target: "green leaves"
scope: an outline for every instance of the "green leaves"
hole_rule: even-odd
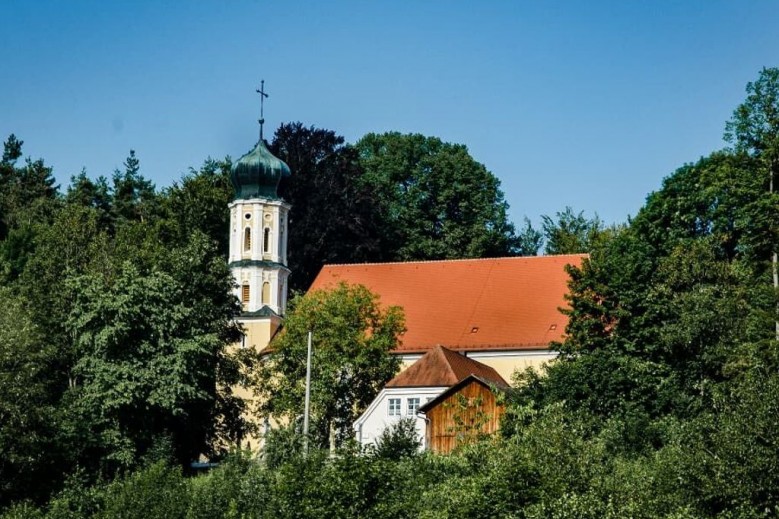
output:
[[[336,430],[339,442],[351,437],[351,424],[375,397],[386,382],[394,376],[399,366],[397,357],[390,355],[404,329],[402,311],[396,307],[381,309],[377,297],[364,287],[342,284],[329,291],[316,291],[294,299],[282,332],[272,344],[273,353],[262,359],[256,389],[265,405],[264,411],[293,420],[303,413],[307,336],[310,329],[313,333],[312,388],[312,412],[318,441],[324,442],[330,433],[331,426]]]
[[[591,219],[587,219],[583,212],[575,213],[571,207],[566,207],[564,211],[556,213],[556,220],[546,215],[542,216],[542,228],[546,243],[545,250],[547,254],[570,254],[588,252],[595,248],[598,242],[605,240],[605,230],[602,222],[597,215]]]
[[[391,132],[383,134],[367,134],[356,144],[361,164],[365,171],[362,182],[373,188],[383,223],[385,260],[407,260],[485,257],[509,255],[515,247],[514,227],[507,218],[508,205],[504,199],[499,180],[482,165],[472,158],[464,145],[445,143],[438,138],[412,134],[405,135]]]

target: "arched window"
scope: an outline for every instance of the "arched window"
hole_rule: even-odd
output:
[[[270,296],[270,283],[266,281],[266,282],[263,283],[262,288],[262,304],[269,304]]]
[[[268,252],[270,252],[270,228],[266,227],[264,230],[263,243],[263,251],[267,253]]]
[[[250,289],[250,288],[248,284],[243,284],[242,286],[241,297],[242,306],[247,307],[249,303]]]
[[[244,251],[248,252],[249,251],[251,250],[251,229],[248,227],[245,228],[244,237]]]

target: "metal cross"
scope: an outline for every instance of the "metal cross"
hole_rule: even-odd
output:
[[[260,139],[263,140],[263,126],[265,121],[264,118],[264,99],[269,97],[267,93],[264,90],[264,80],[261,80],[261,88],[256,90],[257,93],[260,94],[261,106],[261,112],[259,121],[260,127]]]

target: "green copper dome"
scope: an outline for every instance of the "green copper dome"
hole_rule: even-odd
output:
[[[235,190],[235,199],[261,198],[279,199],[277,191],[281,178],[290,176],[290,170],[286,163],[271,154],[265,145],[261,138],[254,149],[240,158],[232,167],[231,180]]]

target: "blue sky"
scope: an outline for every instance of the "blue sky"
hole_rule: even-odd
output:
[[[724,146],[722,134],[725,121],[745,96],[744,89],[763,66],[779,66],[779,1],[621,1],[605,2],[455,1],[331,2],[201,1],[118,2],[76,1],[4,2],[0,9],[0,139],[13,132],[25,142],[25,155],[44,158],[63,185],[84,167],[90,176],[111,175],[133,148],[141,161],[141,172],[163,188],[209,157],[240,156],[256,142],[258,110],[256,88],[262,78],[271,96],[266,104],[267,136],[280,122],[297,121],[334,130],[353,142],[368,132],[416,132],[467,145],[472,155],[499,178],[517,225],[526,214],[532,221],[570,206],[614,224],[637,212],[649,192],[676,168]]]

